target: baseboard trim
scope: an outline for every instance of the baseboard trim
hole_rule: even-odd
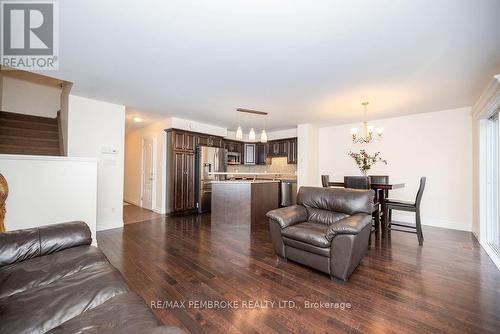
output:
[[[96,230],[99,231],[109,230],[110,229],[123,228],[124,224],[123,225],[123,220],[119,221],[103,222],[97,222]]]
[[[464,231],[468,232],[472,232],[472,225],[464,222],[459,222],[440,219],[428,218],[422,218],[422,226],[428,226],[444,228],[448,229]],[[410,214],[406,214],[396,213],[394,210],[393,215],[393,220],[402,222],[408,224],[415,225],[415,220],[414,215]]]
[[[128,202],[127,203],[135,205],[141,207],[141,206],[140,202],[139,202],[132,200],[124,199],[124,202]]]
[[[500,271],[500,258],[491,248],[488,244],[480,241],[481,242],[479,242],[481,246],[485,251],[489,257],[496,266],[499,271]]]
[[[161,208],[155,208],[152,210],[156,213],[161,214],[165,214],[165,211]]]

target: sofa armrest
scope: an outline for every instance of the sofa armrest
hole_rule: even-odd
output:
[[[327,240],[331,241],[335,235],[340,234],[358,234],[364,228],[372,222],[372,216],[364,213],[358,213],[339,220],[329,226],[326,236]]]
[[[268,212],[266,215],[269,219],[276,221],[280,225],[282,229],[295,224],[306,221],[308,217],[306,208],[302,206],[298,205],[293,205],[295,206],[291,206],[273,210]]]
[[[90,245],[92,241],[90,229],[84,222],[69,222],[67,223],[57,224],[21,230],[11,231],[0,233],[0,267],[14,263],[24,261],[36,257],[46,255],[69,248],[84,245]]]

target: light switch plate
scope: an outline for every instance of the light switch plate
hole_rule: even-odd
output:
[[[117,149],[110,146],[102,146],[101,151],[101,153],[106,154],[118,154],[118,150]]]

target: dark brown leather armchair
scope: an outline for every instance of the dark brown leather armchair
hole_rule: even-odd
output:
[[[0,333],[83,333],[184,333],[179,328],[162,325],[142,299],[128,288],[117,269],[112,266],[104,255],[98,248],[91,246],[91,232],[84,222],[71,222],[29,229],[0,233]]]
[[[371,226],[374,197],[374,190],[361,190],[334,188],[300,187],[297,199],[297,205],[273,210],[267,213],[269,220],[270,230],[276,254],[282,258],[292,260],[329,274],[332,279],[334,278],[346,281],[367,252]]]

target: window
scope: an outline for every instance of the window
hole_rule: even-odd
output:
[[[500,184],[499,155],[500,142],[499,123],[499,115],[497,113],[487,121],[486,130],[486,183],[487,187],[486,192],[486,217],[485,232],[486,242],[496,254],[496,255],[500,257],[500,222],[499,209],[500,205],[499,188]]]

